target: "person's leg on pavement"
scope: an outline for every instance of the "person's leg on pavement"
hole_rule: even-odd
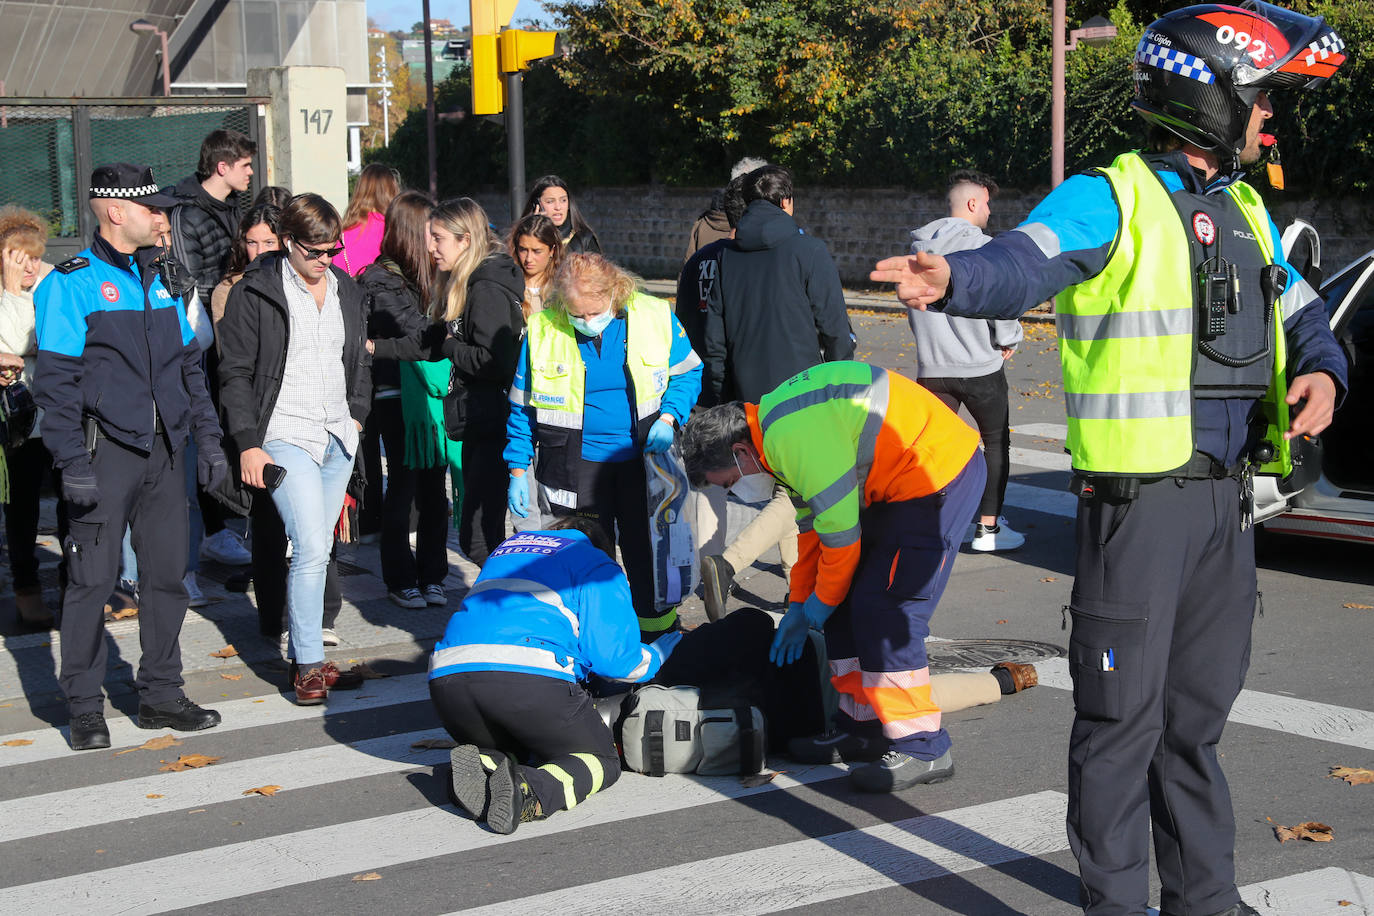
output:
[[[1212,529],[1212,505],[1201,506],[1193,480],[1180,486],[1170,478],[1142,485],[1134,501],[1098,497],[1078,502],[1076,576],[1070,600],[1072,623],[1068,659],[1074,682],[1075,717],[1070,735],[1068,759],[1068,839],[1079,865],[1082,904],[1089,916],[1121,916],[1143,912],[1149,899],[1150,793],[1147,776],[1165,731],[1165,685],[1174,674],[1168,665],[1175,637],[1175,620],[1183,588],[1190,582],[1201,543],[1191,532]]]
[[[447,467],[441,466],[417,471],[415,504],[418,513],[415,551],[418,582],[422,588],[430,586],[443,586],[449,572],[447,541],[451,515],[447,484]]]
[[[983,552],[1014,549],[1024,544],[1025,536],[1015,530],[1000,517],[1009,476],[1010,454],[1008,387],[1005,370],[1000,368],[995,372],[985,376],[962,380],[961,397],[980,433],[988,469],[988,479],[977,513],[977,528],[972,544],[972,550]]]
[[[101,495],[93,508],[69,506],[69,534],[63,551],[68,560],[68,583],[59,620],[60,638],[60,683],[72,720],[89,713],[103,714],[104,700],[102,685],[106,671],[107,652],[103,614],[104,605],[114,587],[118,574],[122,540],[134,498],[143,484],[147,458],[112,441],[100,439],[90,465]]]
[[[17,448],[7,450],[4,456],[9,475],[10,501],[4,508],[5,526],[12,580],[19,616],[24,623],[34,626],[51,627],[54,623],[53,615],[43,602],[36,547],[40,510],[40,492],[43,479],[51,476],[52,460],[41,439],[34,438],[25,442]],[[60,488],[57,492],[59,511],[64,514]]]
[[[286,585],[288,570],[286,551],[288,542],[285,530],[275,504],[269,494],[259,493],[254,499],[250,515],[252,564],[251,568],[254,586],[254,598],[258,613],[260,633],[274,640],[282,634],[286,607]]]
[[[359,509],[359,527],[360,537],[379,535],[382,527],[382,517],[384,494],[382,464],[382,440],[381,427],[382,415],[389,402],[399,404],[399,397],[392,397],[379,399],[374,396],[369,414],[360,438],[359,449],[365,472],[365,487],[363,499]],[[388,462],[395,460],[399,462],[400,458],[392,459],[392,451],[387,448]]]
[[[767,550],[790,538],[792,561],[795,562],[797,528],[796,521],[796,509],[787,490],[779,484],[774,490],[773,496],[760,512],[740,533],[724,552],[723,556],[737,574],[752,564]]]
[[[873,505],[861,521],[869,548],[856,571],[849,595],[862,695],[892,746],[882,759],[851,771],[853,785],[865,791],[896,791],[914,784],[946,778],[953,772],[949,735],[942,726],[940,708],[933,703],[925,644],[930,621],[947,584],[962,533],[984,487],[987,472],[981,454],[976,450],[960,474],[940,492],[911,501]]]
[[[505,440],[496,436],[465,440],[462,444],[462,471],[464,496],[460,512],[459,545],[465,556],[480,567],[505,537],[507,505],[508,470],[502,455]]]
[[[405,433],[400,399],[384,399],[376,402],[375,428],[386,451],[388,461],[386,493],[380,497],[379,523],[379,551],[383,579],[388,591],[400,593],[417,587],[415,559],[409,542],[411,510],[415,493],[415,477],[418,472],[405,464]]]
[[[1257,586],[1252,529],[1240,530],[1239,482],[1234,479],[1191,481],[1188,486],[1200,495],[1193,501],[1214,506],[1211,539],[1204,544],[1190,579],[1182,585],[1165,682],[1164,732],[1150,764],[1149,777],[1154,844],[1161,883],[1160,907],[1162,914],[1217,913],[1238,902],[1234,868],[1235,824],[1230,792],[1217,755],[1217,744],[1248,667]],[[1190,534],[1204,539],[1208,531],[1194,528]]]
[[[292,557],[287,582],[287,604],[290,654],[302,672],[321,666],[325,659],[322,640],[324,582],[334,525],[341,509],[352,462],[332,436],[322,465],[318,465],[302,448],[280,440],[265,443],[264,447],[273,460],[287,471],[282,483],[272,494],[292,546]]]
[[[333,631],[342,607],[342,597],[341,584],[337,566],[338,541],[335,539],[331,548],[328,562],[326,566],[322,622],[323,630]],[[336,641],[330,642],[330,633],[323,633],[323,639],[326,646],[337,645],[337,634],[333,634]]]
[[[142,655],[135,681],[142,706],[163,706],[184,697],[179,637],[187,609],[184,581],[188,522],[186,477],[178,463],[189,462],[184,447],[178,455],[169,453],[166,435],[157,435],[128,518],[135,552],[139,562],[140,608],[138,619]]]
[[[203,515],[198,495],[197,449],[193,437],[183,446],[181,460],[183,471],[187,513],[187,546],[184,576],[184,586],[187,593],[188,607],[199,607],[206,603],[200,589],[197,575],[200,568],[200,548],[205,532]]]

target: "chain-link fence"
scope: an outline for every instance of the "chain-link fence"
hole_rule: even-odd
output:
[[[240,98],[169,97],[150,99],[95,100],[57,105],[50,99],[0,99],[0,204],[14,204],[36,212],[49,222],[50,236],[48,261],[74,253],[87,245],[95,224],[87,202],[90,173],[96,165],[114,162],[147,164],[161,185],[171,185],[196,171],[202,138],[216,129],[234,129],[259,142],[253,187],[240,203],[245,207],[265,180],[263,127],[268,99]]]

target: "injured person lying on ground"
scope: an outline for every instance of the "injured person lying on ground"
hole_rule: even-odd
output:
[[[435,649],[430,666],[430,693],[442,724],[458,746],[451,751],[451,801],[495,832],[511,834],[520,824],[571,808],[617,781],[624,761],[641,772],[756,773],[763,768],[764,747],[786,747],[791,740],[823,730],[836,705],[821,638],[813,639],[795,663],[777,667],[768,660],[776,620],[765,611],[747,607],[686,634],[669,632],[651,644],[642,644],[625,577],[598,525],[572,515],[555,521],[547,530],[516,533],[495,550]],[[1031,665],[998,665],[991,673],[939,675],[931,680],[945,711],[987,703],[1036,683]],[[663,728],[663,715],[676,725],[676,713],[659,713],[657,726],[632,728],[644,689],[625,693],[627,686],[651,682],[654,690],[686,686],[690,705],[701,711],[692,729]],[[704,747],[703,734],[709,724],[719,736],[722,727],[704,711],[728,709],[739,750]],[[687,744],[686,752],[664,751],[666,733]],[[758,741],[747,754],[744,736]]]

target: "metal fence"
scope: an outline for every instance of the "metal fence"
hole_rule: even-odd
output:
[[[128,162],[149,165],[160,184],[171,185],[196,171],[202,138],[218,128],[241,131],[259,144],[252,189],[241,202],[245,207],[265,180],[263,134],[269,99],[236,97],[170,97],[134,99],[94,99],[0,98],[0,203],[22,206],[46,218],[50,231],[48,261],[58,261],[87,246],[95,223],[88,202],[90,172],[97,164]]]

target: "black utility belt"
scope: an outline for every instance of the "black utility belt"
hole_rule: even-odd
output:
[[[82,417],[83,430],[89,443],[99,440],[108,440],[112,438],[104,431],[102,426],[94,416],[87,414]],[[161,414],[156,414],[154,428],[154,435],[166,435],[166,429]]]
[[[1074,474],[1069,488],[1071,492],[1083,499],[1099,497],[1114,499],[1132,499],[1138,496],[1140,487],[1165,480],[1240,478],[1246,469],[1246,461],[1240,461],[1230,466],[1224,465],[1204,453],[1196,452],[1185,466],[1165,475],[1141,477],[1106,476]]]

